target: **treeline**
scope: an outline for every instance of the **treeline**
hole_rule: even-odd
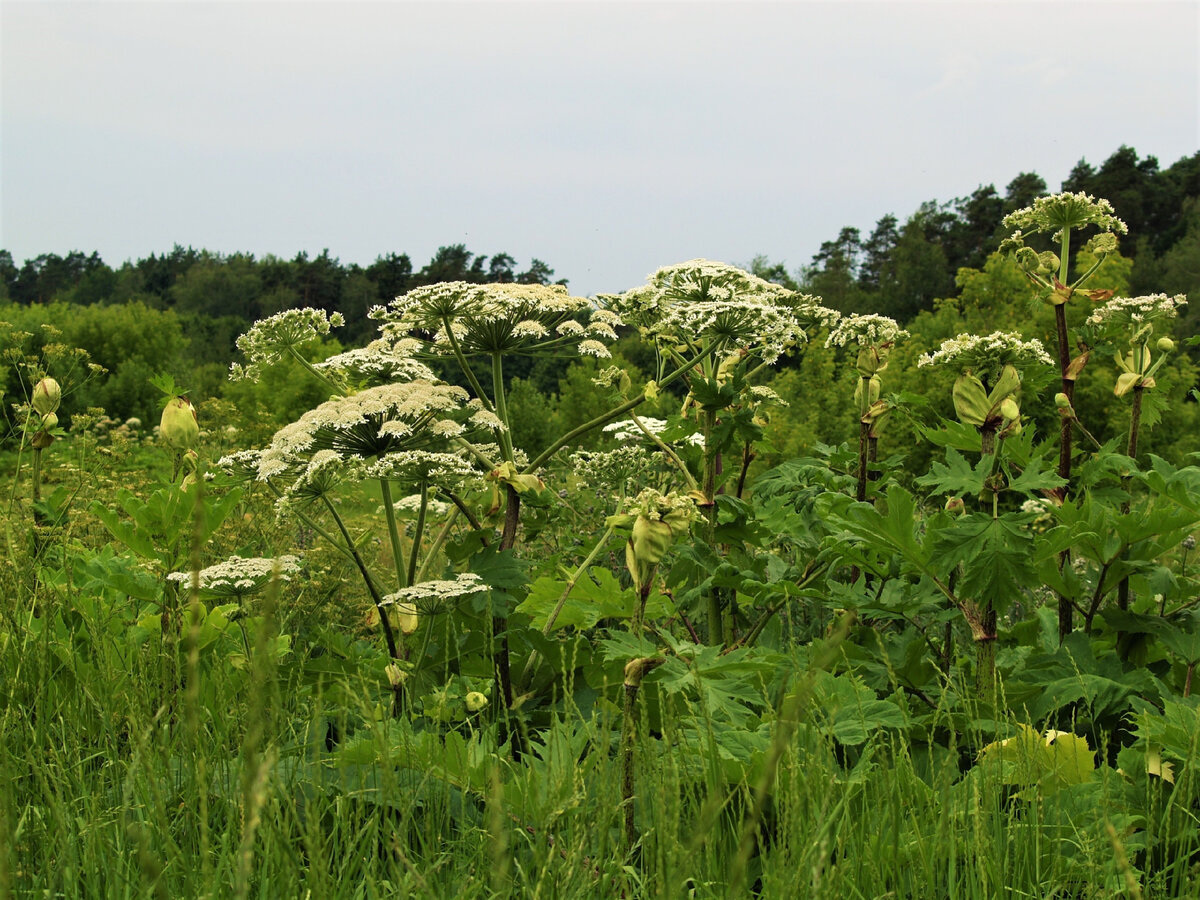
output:
[[[224,395],[243,400],[225,380],[237,337],[258,319],[295,306],[342,312],[347,322],[328,349],[365,344],[376,332],[366,311],[414,287],[443,281],[551,283],[555,270],[536,257],[522,268],[510,254],[480,255],[459,244],[442,247],[419,269],[405,253],[388,253],[367,266],[342,263],[326,251],[314,257],[302,252],[292,259],[237,253],[226,255],[176,245],[170,252],[111,267],[96,253],[43,254],[17,265],[9,252],[0,249],[0,321],[33,335],[31,350],[47,341],[44,323],[58,327],[63,343],[84,348],[110,373],[70,399],[73,407],[100,405],[117,417],[148,415],[159,401],[147,378],[167,369],[201,397]],[[856,227],[843,227],[835,239],[823,243],[809,265],[794,272],[761,256],[749,265],[760,276],[819,295],[827,305],[845,312],[878,312],[912,327],[918,316],[942,308],[936,301],[1000,304],[1028,287],[1021,278],[1001,292],[996,286],[1002,273],[988,261],[998,248],[1003,217],[1050,191],[1039,174],[1020,173],[1000,193],[994,185],[979,186],[969,197],[924,203],[903,222],[893,214],[883,216],[866,235]],[[1135,149],[1123,146],[1097,167],[1081,160],[1060,188],[1108,198],[1129,227],[1119,257],[1105,264],[1123,272],[1118,284],[1130,293],[1187,293],[1200,305],[1200,151],[1162,170],[1154,157],[1140,158]],[[569,375],[566,360],[532,360],[506,368],[506,375],[519,377],[539,420],[544,419]],[[630,362],[651,369],[645,345],[623,341],[618,348]],[[1200,311],[1187,308],[1174,333],[1182,338],[1200,332]],[[293,388],[285,378],[272,388],[276,402]],[[0,386],[12,396],[19,392],[9,373]]]
[[[828,305],[845,312],[875,312],[906,322],[923,310],[931,309],[935,299],[955,296],[960,269],[981,270],[1000,244],[1002,218],[1049,192],[1046,181],[1035,173],[1020,173],[1000,193],[994,185],[979,186],[971,195],[946,202],[927,201],[902,223],[893,213],[881,217],[865,237],[858,227],[843,227],[835,238],[822,244],[809,265],[794,273],[760,256],[753,268],[764,277],[820,295]],[[1064,191],[1083,192],[1108,199],[1130,230],[1121,240],[1121,254],[1134,261],[1128,289],[1137,294],[1154,292],[1189,293],[1200,300],[1200,151],[1162,170],[1154,156],[1141,157],[1132,147],[1122,146],[1097,168],[1081,159],[1061,186]]]
[[[17,266],[8,250],[0,250],[0,298],[22,305],[64,302],[78,305],[140,303],[151,309],[173,310],[193,339],[192,355],[196,363],[232,361],[236,336],[254,321],[292,307],[313,307],[344,314],[347,324],[340,336],[349,343],[365,339],[373,330],[366,311],[414,287],[443,281],[551,283],[555,271],[536,257],[523,269],[510,254],[476,255],[460,244],[440,247],[427,264],[416,271],[408,254],[389,253],[365,267],[342,263],[326,250],[314,258],[301,251],[294,259],[238,253],[227,255],[176,245],[170,252],[111,267],[96,253],[42,254]]]

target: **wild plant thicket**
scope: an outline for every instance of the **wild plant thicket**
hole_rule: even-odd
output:
[[[954,412],[942,418],[934,398],[892,388],[909,332],[882,315],[847,315],[733,267],[698,259],[658,270],[644,286],[589,302],[556,285],[440,283],[417,288],[372,311],[377,339],[318,361],[308,353],[342,318],[309,308],[271,315],[242,336],[234,380],[257,380],[288,359],[328,397],[257,446],[221,453],[222,422],[204,422],[169,378],[159,438],[172,463],[158,483],[90,498],[88,478],[42,486],[52,456],[78,453],[77,471],[95,473],[126,451],[63,431],[56,414],[62,393],[87,374],[79,352],[53,344],[29,358],[10,328],[9,355],[27,384],[18,470],[27,495],[9,505],[7,587],[0,647],[5,699],[0,735],[0,894],[386,895],[705,896],[995,896],[1007,888],[1049,896],[1188,896],[1200,871],[1200,711],[1191,689],[1200,648],[1193,533],[1200,522],[1200,469],[1138,451],[1145,429],[1186,396],[1171,328],[1185,297],[1116,295],[1099,280],[1125,226],[1104,200],[1064,192],[1008,216],[1002,249],[1052,317],[1050,342],[1016,331],[955,335],[918,358]],[[757,471],[773,415],[792,399],[767,385],[778,359],[832,348],[858,439]],[[594,357],[594,392],[605,411],[528,449],[516,442],[511,360],[536,355]],[[1076,387],[1114,364],[1112,395],[1125,405],[1127,429],[1103,442],[1077,407]],[[636,333],[654,362],[650,379],[610,355],[620,333]],[[366,610],[366,623],[345,624],[343,611]]]

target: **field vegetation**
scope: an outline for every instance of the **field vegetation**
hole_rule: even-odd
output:
[[[1078,168],[1074,180],[1140,171],[1143,179],[1111,203],[1069,185],[1056,195],[1024,175],[1001,197],[983,190],[918,241],[914,217],[871,264],[845,235],[797,279],[765,259],[740,267],[698,259],[664,267],[624,293],[576,298],[548,267],[448,248],[416,274],[396,257],[350,273],[323,256],[339,301],[324,303],[310,261],[192,258],[160,296],[12,298],[25,269],[5,277],[11,300],[0,307],[7,437],[0,602],[0,898],[13,897],[1197,897],[1200,880],[1200,596],[1195,535],[1200,528],[1196,353],[1181,260],[1198,247],[1196,157],[1161,172],[1124,147],[1099,172]],[[967,254],[952,280],[924,299],[905,288],[917,246]],[[257,283],[220,315],[205,303],[239,274]],[[108,272],[124,284],[191,251]],[[292,272],[306,288],[263,288],[269,265]],[[962,230],[986,206],[993,227],[973,245]],[[237,338],[231,372],[220,347]]]

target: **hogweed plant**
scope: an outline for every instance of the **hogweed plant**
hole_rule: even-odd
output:
[[[654,344],[658,360],[656,376],[643,392],[653,396],[682,373],[689,389],[680,415],[696,414],[703,440],[703,460],[695,498],[707,517],[703,541],[716,544],[718,478],[723,468],[723,454],[737,440],[742,446],[742,484],[752,458],[752,443],[762,432],[754,421],[756,406],[768,397],[754,395],[753,379],[771,366],[786,352],[807,340],[805,325],[827,324],[837,315],[821,307],[816,297],[800,295],[730,265],[698,259],[658,269],[645,285],[618,295],[601,295],[600,300]],[[714,587],[707,592],[708,643],[719,646],[726,643],[726,606],[720,590]]]
[[[854,394],[860,425],[859,431],[856,499],[861,502],[867,499],[868,467],[877,461],[879,431],[892,409],[890,402],[881,397],[882,385],[880,374],[886,369],[891,351],[899,341],[910,336],[892,318],[872,314],[841,317],[831,328],[825,346],[846,348],[855,353],[854,369],[858,377]]]
[[[1033,491],[1058,486],[1062,479],[1038,478],[1030,466],[1014,480],[1004,459],[1004,440],[1022,433],[1020,402],[1023,380],[1036,380],[1037,369],[1054,363],[1037,339],[1027,341],[1012,333],[994,332],[985,336],[963,334],[942,343],[938,349],[919,358],[918,366],[945,366],[958,373],[951,392],[957,419],[978,431],[980,439],[980,463],[967,479],[943,478],[937,470],[917,482],[961,490],[965,482],[975,489],[976,500],[986,507],[979,512],[967,512],[964,503],[949,503],[948,510],[959,515],[937,538],[943,548],[957,540],[963,541],[961,555],[951,554],[949,560],[959,559],[965,573],[958,578],[958,566],[953,567],[945,581],[935,578],[935,583],[967,621],[975,645],[977,682],[980,692],[990,691],[995,675],[995,649],[998,609],[1012,603],[1013,581],[997,577],[994,566],[1027,541],[1014,526],[1014,518],[1028,514],[1020,512],[1000,516],[1000,495],[1007,490]]]
[[[1155,339],[1156,324],[1161,327],[1177,316],[1179,308],[1188,303],[1183,295],[1157,294],[1130,298],[1122,297],[1113,298],[1094,310],[1085,323],[1098,335],[1120,342],[1114,356],[1119,371],[1113,393],[1119,397],[1130,395],[1131,402],[1126,454],[1136,464],[1145,392],[1156,387],[1155,375],[1175,349],[1174,342],[1165,334]],[[1129,607],[1129,580],[1128,576],[1121,579],[1118,588],[1118,607],[1123,610]],[[1132,500],[1125,499],[1122,508],[1123,513],[1129,514]],[[1124,488],[1129,489],[1129,477],[1123,479]]]
[[[1118,236],[1128,232],[1126,224],[1116,216],[1111,202],[1083,193],[1064,192],[1038,199],[1030,206],[1009,214],[1002,223],[1009,235],[1000,244],[1001,252],[1011,253],[1028,278],[1042,290],[1044,301],[1054,307],[1061,390],[1070,405],[1074,403],[1075,385],[1089,359],[1090,350],[1072,346],[1066,313],[1067,304],[1077,296],[1096,302],[1112,297],[1110,290],[1086,290],[1085,285],[1118,246]],[[1062,416],[1060,420],[1058,475],[1065,480],[1059,498],[1067,496],[1071,486],[1073,431],[1082,425],[1076,416]],[[1072,280],[1072,238],[1088,228],[1099,230],[1083,245],[1094,257],[1094,264]],[[1073,628],[1073,611],[1063,597],[1059,606],[1060,639],[1065,637]],[[1029,239],[1047,235],[1056,248],[1039,252],[1028,244]],[[1069,561],[1069,551],[1064,550],[1060,561],[1064,567]]]

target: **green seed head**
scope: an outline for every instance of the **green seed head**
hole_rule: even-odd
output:
[[[42,379],[35,385],[31,402],[35,411],[44,416],[55,413],[61,401],[61,387],[55,379],[47,377]]]
[[[194,406],[184,397],[173,397],[167,404],[163,411],[160,423],[160,436],[171,447],[178,450],[187,450],[195,445],[199,434],[198,422]]]

